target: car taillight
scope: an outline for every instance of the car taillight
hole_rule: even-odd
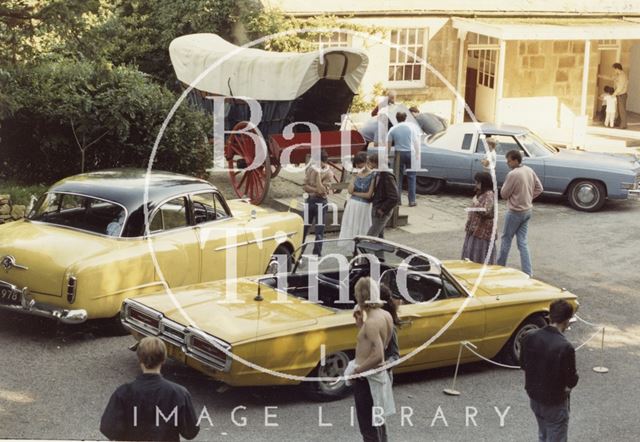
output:
[[[193,358],[206,365],[215,369],[229,372],[232,359],[228,354],[231,350],[231,345],[199,330],[188,329],[186,337],[186,352],[187,356]]]
[[[161,316],[159,315],[154,315],[150,313],[144,312],[134,307],[130,307],[128,311],[128,317],[133,320],[137,322],[145,328],[151,328],[154,332],[158,332],[160,324]]]
[[[207,356],[217,359],[226,359],[226,355],[224,351],[212,344],[201,338],[197,337],[193,337],[191,341],[192,348],[196,349]]]
[[[76,277],[72,276],[71,275],[68,279],[66,297],[67,295],[67,300],[69,304],[73,304],[75,301],[76,295],[77,281]]]

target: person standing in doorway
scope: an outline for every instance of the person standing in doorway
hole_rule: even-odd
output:
[[[416,170],[412,170],[412,157],[416,158],[416,164],[419,164],[420,146],[419,127],[414,123],[406,122],[407,115],[403,112],[397,112],[396,117],[398,124],[391,129],[388,134],[387,148],[390,152],[392,145],[399,154],[400,170],[398,177],[398,195],[402,196],[402,186],[405,173],[408,180],[408,190],[409,206],[412,207],[416,206]]]
[[[505,266],[514,236],[517,236],[517,244],[520,255],[522,271],[531,276],[533,275],[530,253],[528,247],[528,225],[532,214],[533,200],[542,193],[543,187],[538,177],[532,169],[522,164],[522,153],[517,150],[512,150],[506,153],[507,164],[511,170],[507,175],[500,192],[501,197],[507,200],[507,212],[505,216],[499,256],[497,261],[499,265]]]
[[[613,94],[617,100],[617,109],[620,120],[619,129],[626,129],[627,127],[626,105],[627,99],[628,79],[626,74],[623,70],[621,63],[613,63],[614,72],[614,90]]]
[[[605,115],[604,126],[613,128],[615,120],[616,115],[617,103],[617,99],[613,94],[615,89],[609,86],[604,86],[604,92],[600,98],[602,101],[605,108]]]
[[[167,350],[163,341],[156,337],[145,337],[138,344],[137,355],[142,373],[132,382],[122,385],[113,393],[103,414],[100,425],[100,432],[110,440],[135,441],[180,441],[180,436],[189,439],[195,438],[199,431],[195,412],[189,392],[184,387],[164,379],[161,373],[161,368],[166,359]]]
[[[367,235],[382,238],[384,237],[384,230],[389,220],[393,215],[394,210],[399,203],[400,199],[398,192],[395,176],[391,172],[379,169],[379,158],[377,153],[369,155],[368,160],[370,168],[375,174],[371,213],[372,223]]]
[[[568,438],[568,429],[570,406],[570,391],[577,385],[579,377],[577,373],[574,347],[568,341],[563,334],[569,325],[570,319],[574,313],[572,305],[565,300],[559,299],[550,303],[550,325],[530,333],[523,338],[521,347],[520,364],[525,373],[525,389],[530,399],[530,406],[535,415],[538,425],[538,441],[543,442],[566,442]]]
[[[303,242],[304,242],[311,226],[315,224],[315,241],[313,249],[313,254],[321,256],[322,245],[328,208],[328,196],[331,192],[331,183],[333,179],[333,173],[328,163],[328,153],[324,150],[320,150],[320,164],[314,163],[313,159],[307,167],[303,184],[303,189],[306,195],[304,205],[305,222],[303,232]]]

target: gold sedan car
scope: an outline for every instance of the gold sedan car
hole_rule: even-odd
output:
[[[277,213],[254,206],[242,200],[226,201],[220,192],[207,181],[178,174],[127,169],[87,173],[67,178],[53,185],[38,201],[26,219],[0,226],[0,308],[57,319],[65,323],[81,323],[88,319],[109,318],[113,326],[121,329],[119,313],[123,300],[131,296],[156,291],[164,286],[175,287],[207,281],[264,273],[275,255],[290,257],[302,241],[303,220],[294,213]]]
[[[348,390],[344,381],[335,382],[331,379],[342,375],[354,352],[357,330],[352,316],[354,286],[359,277],[370,276],[389,285],[394,295],[404,300],[398,311],[401,322],[398,333],[402,362],[394,368],[396,374],[455,364],[461,340],[476,345],[478,354],[513,362],[518,360],[523,335],[545,325],[550,302],[556,299],[565,299],[577,307],[576,296],[565,290],[551,286],[514,269],[498,266],[487,267],[466,261],[440,261],[425,253],[378,238],[358,237],[353,240],[329,240],[323,242],[321,258],[304,252],[313,248],[310,242],[303,246],[292,271],[265,276],[193,285],[125,301],[122,310],[122,323],[138,339],[152,334],[166,341],[171,357],[231,386],[300,384],[317,399],[341,398]],[[479,360],[469,352],[463,352],[462,363]],[[309,382],[302,382],[307,377],[316,378]]]

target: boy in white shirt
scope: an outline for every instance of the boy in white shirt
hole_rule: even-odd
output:
[[[600,97],[605,107],[605,116],[604,127],[614,127],[614,123],[616,115],[617,103],[617,99],[615,95],[613,95],[614,89],[609,86],[605,86],[604,90],[604,94]]]
[[[485,141],[486,145],[486,150],[484,159],[480,161],[486,169],[493,170],[495,169],[496,159],[496,149],[497,141],[491,137],[486,137]]]

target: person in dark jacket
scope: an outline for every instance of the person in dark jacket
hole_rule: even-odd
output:
[[[573,347],[566,339],[563,333],[569,325],[569,321],[574,312],[571,304],[562,299],[554,301],[550,304],[550,325],[529,334],[523,338],[520,360],[521,367],[525,372],[525,388],[530,398],[530,405],[536,417],[538,424],[539,441],[558,442],[567,440],[569,416],[569,398],[571,389],[577,385],[578,375],[576,370],[575,351]]]
[[[366,235],[383,238],[384,236],[384,229],[392,215],[395,208],[400,203],[400,197],[398,193],[396,179],[392,172],[378,170],[374,179],[374,185],[372,201],[372,224]],[[379,168],[379,160],[377,152],[376,154],[370,154],[368,158],[369,166],[373,171]]]
[[[191,440],[200,432],[190,394],[184,387],[164,379],[160,372],[162,365],[166,358],[166,346],[158,337],[145,337],[140,342],[137,349],[137,355],[143,373],[132,382],[120,386],[112,395],[101,419],[100,432],[110,440],[139,441],[180,441],[180,436]]]

